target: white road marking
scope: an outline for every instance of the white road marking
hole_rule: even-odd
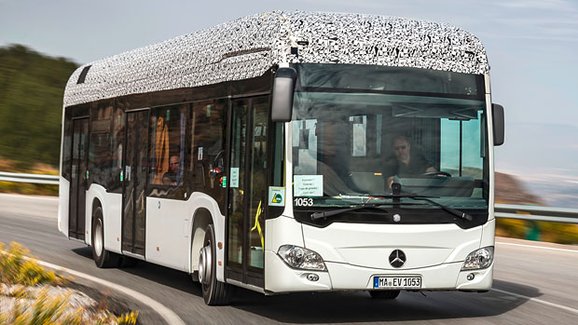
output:
[[[560,248],[548,247],[532,245],[518,244],[514,243],[500,242],[496,241],[496,244],[513,246],[529,248],[541,249],[546,250],[559,251],[564,252],[577,253],[578,255],[578,250],[564,249]]]
[[[185,323],[179,316],[170,309],[162,304],[143,294],[134,290],[128,288],[93,276],[57,265],[36,259],[34,259],[38,264],[51,269],[67,273],[77,277],[85,279],[102,285],[118,291],[139,301],[148,306],[158,314],[169,324],[173,324],[184,325]],[[7,253],[5,252],[0,250],[0,253]],[[27,257],[23,257],[26,259],[31,259]]]
[[[564,310],[578,315],[578,309],[573,308],[566,306],[554,303],[549,302],[541,299],[535,298],[530,297],[515,293],[503,290],[492,288],[491,290],[512,296],[519,298],[524,299],[545,305],[556,308]],[[496,244],[503,245],[536,249],[538,249],[554,251],[570,253],[578,253],[578,250],[566,249],[560,248],[531,245],[512,243],[504,242],[500,242],[496,241]]]
[[[44,200],[58,202],[59,197],[57,196],[53,196],[33,195],[22,194],[10,193],[0,193],[0,197],[4,197],[21,199],[37,201],[35,200]]]
[[[493,288],[490,290],[505,294],[513,296],[519,298],[524,299],[545,305],[556,308],[564,310],[578,315],[578,309],[573,308],[566,306],[553,303],[543,300],[526,296],[498,289]]]

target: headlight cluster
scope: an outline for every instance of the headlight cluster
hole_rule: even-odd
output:
[[[289,245],[284,245],[279,248],[278,254],[283,260],[286,264],[293,268],[298,269],[310,270],[319,271],[327,271],[325,264],[321,256],[317,253],[309,249],[297,246]]]
[[[485,247],[477,250],[469,254],[466,258],[462,267],[461,271],[471,270],[475,270],[484,269],[490,266],[493,260],[494,247]]]

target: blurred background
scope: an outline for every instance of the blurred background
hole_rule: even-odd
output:
[[[578,2],[571,0],[440,0],[436,1],[416,0],[371,0],[347,1],[342,0],[242,1],[215,1],[201,4],[184,0],[165,1],[137,0],[87,2],[70,0],[41,1],[27,0],[0,0],[0,171],[58,175],[63,90],[69,76],[78,66],[108,56],[198,30],[247,15],[274,10],[292,10],[352,12],[406,17],[448,23],[465,29],[477,35],[486,46],[491,66],[493,101],[504,105],[506,110],[506,144],[496,149],[496,183],[497,203],[523,204],[578,209],[578,70],[575,55],[578,51]],[[533,223],[517,220],[499,219],[499,235],[578,244],[578,226],[569,224]],[[30,194],[57,195],[57,186],[0,182],[0,191]],[[537,237],[534,231],[537,227],[541,230]]]

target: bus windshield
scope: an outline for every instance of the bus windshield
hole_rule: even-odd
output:
[[[483,76],[410,68],[337,64],[297,64],[298,78],[292,120],[293,192],[295,206],[330,207],[351,206],[370,202],[386,204],[394,199],[390,196],[396,187],[400,194],[425,196],[441,204],[462,209],[488,209],[488,156]],[[413,208],[432,208],[429,204],[407,204]],[[401,202],[416,202],[401,196]]]

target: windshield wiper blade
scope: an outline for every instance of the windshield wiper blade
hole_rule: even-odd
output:
[[[433,200],[429,197],[412,194],[395,194],[391,195],[385,195],[373,196],[373,197],[398,199],[401,198],[410,198],[416,200],[420,200],[428,202],[459,218],[469,221],[473,220],[472,216],[462,211],[457,210],[437,202]]]
[[[362,205],[354,206],[356,207],[337,209],[328,211],[316,212],[312,213],[310,217],[312,221],[325,218],[336,215],[344,213],[358,210],[366,208],[373,208],[383,210],[384,212],[388,211],[382,208],[382,204],[360,204]]]
[[[470,215],[462,211],[460,211],[439,203],[427,197],[423,196],[419,196],[415,195],[417,196],[407,196],[410,198],[418,200],[422,200],[430,203],[441,208],[446,211],[457,217],[468,221],[472,221],[473,217]]]

